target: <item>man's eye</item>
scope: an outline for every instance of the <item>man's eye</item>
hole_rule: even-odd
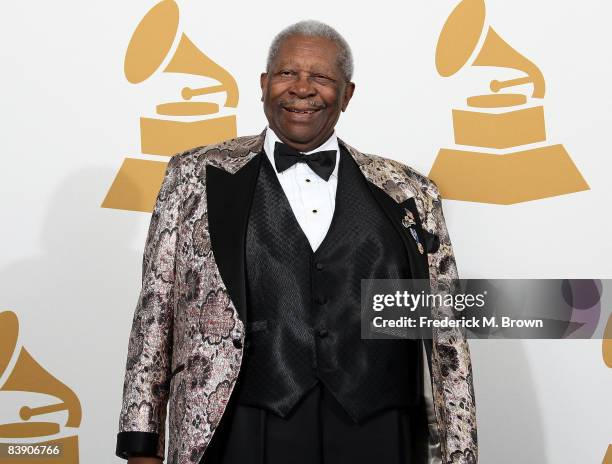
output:
[[[317,82],[323,84],[328,84],[334,81],[330,78],[324,75],[313,75],[312,78]]]
[[[295,73],[293,71],[285,70],[284,70],[279,73],[282,76],[291,76]]]

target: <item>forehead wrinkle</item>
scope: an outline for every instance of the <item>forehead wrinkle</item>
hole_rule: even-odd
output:
[[[333,42],[325,38],[295,37],[289,37],[281,46],[276,59],[277,66],[289,66],[287,65],[298,66],[303,65],[302,60],[314,57],[318,60],[316,63],[310,65],[309,70],[335,74],[338,66],[338,46]],[[333,45],[334,50],[331,57],[327,56],[327,45]]]

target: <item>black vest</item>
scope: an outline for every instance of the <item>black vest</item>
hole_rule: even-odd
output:
[[[264,151],[254,193],[246,234],[247,327],[245,353],[236,390],[238,403],[264,408],[284,418],[305,394],[319,381],[327,387],[355,422],[360,422],[380,410],[415,404],[420,391],[418,370],[420,353],[416,341],[395,339],[362,340],[360,313],[361,278],[411,278],[410,265],[401,238],[370,192],[367,181],[348,152],[342,146],[340,158],[335,209],[331,225],[323,241],[314,254],[293,213],[272,166]]]

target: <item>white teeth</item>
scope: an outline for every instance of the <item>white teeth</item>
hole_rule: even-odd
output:
[[[302,110],[290,109],[289,111],[297,113],[306,114],[311,114],[315,112],[314,110]]]

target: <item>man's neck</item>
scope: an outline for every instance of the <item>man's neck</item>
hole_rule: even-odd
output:
[[[317,142],[305,144],[297,144],[285,138],[278,134],[278,132],[268,125],[268,129],[275,135],[277,139],[300,152],[307,154],[326,144],[335,134],[333,128],[331,132],[328,136],[324,137],[322,142],[318,143]]]

